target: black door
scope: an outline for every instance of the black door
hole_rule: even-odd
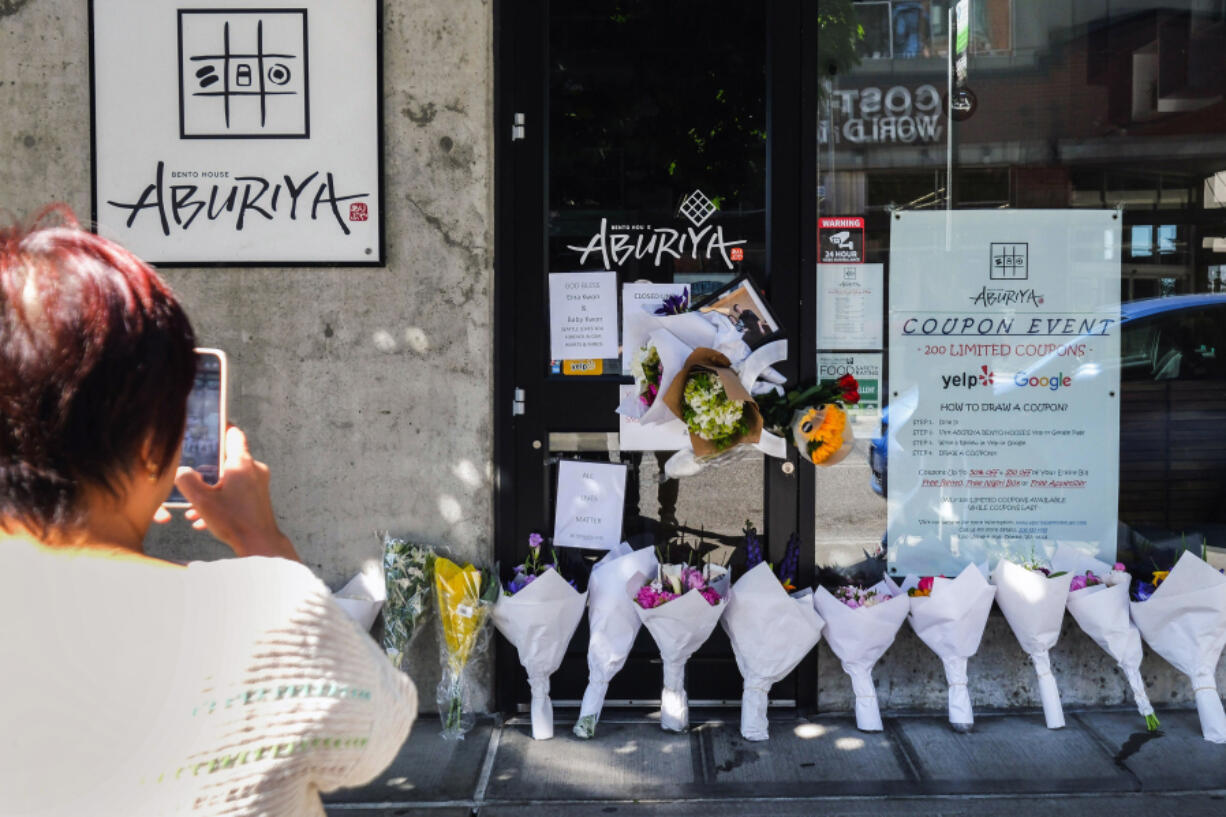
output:
[[[497,479],[496,551],[505,573],[526,555],[529,531],[552,531],[557,463],[564,458],[626,463],[629,475],[622,537],[639,546],[683,537],[713,545],[738,546],[746,521],[764,533],[777,559],[790,532],[813,542],[813,469],[758,455],[678,481],[660,479],[665,453],[622,450],[617,414],[620,385],[631,383],[619,359],[560,361],[550,360],[548,273],[611,270],[625,282],[685,283],[695,299],[744,274],[758,283],[790,341],[790,360],[779,368],[791,379],[813,377],[816,363],[812,318],[801,299],[813,297],[815,252],[816,37],[814,16],[802,0],[745,3],[740,0],[596,0],[582,3],[504,0],[496,9],[497,254],[495,423]],[[692,702],[739,702],[741,682],[726,637],[719,631],[689,663],[687,688]],[[660,695],[658,652],[645,629],[626,667],[611,684],[607,701],[648,704]],[[562,668],[553,678],[554,702],[578,701],[586,684],[586,629],[581,625]],[[498,641],[498,704],[505,712],[530,699],[528,687],[511,648]],[[815,654],[772,692],[777,700],[813,706],[816,697]],[[802,548],[801,581],[812,575],[813,549]],[[572,557],[591,563],[601,554],[581,551]],[[699,239],[663,245],[672,234]]]

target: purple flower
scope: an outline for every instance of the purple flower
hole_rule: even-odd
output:
[[[688,589],[702,589],[706,583],[700,570],[688,567],[683,569],[683,584]]]
[[[751,569],[763,561],[763,552],[760,538],[757,534],[756,529],[747,522],[744,529],[746,544],[746,570]]]
[[[1147,600],[1151,597],[1155,590],[1155,585],[1143,582],[1138,582],[1134,595],[1136,601],[1142,602]]]
[[[530,534],[529,539],[529,546],[534,550],[539,548],[543,542],[543,536],[540,534],[535,532]]]
[[[1126,566],[1121,562],[1116,562],[1113,567],[1113,570],[1117,571],[1126,572]]]
[[[662,305],[655,310],[653,314],[662,315],[677,315],[685,313],[689,310],[689,288],[685,287],[681,295],[671,295],[666,297]]]
[[[721,598],[716,590],[708,586],[705,586],[698,590],[702,596],[711,606],[719,605]]]
[[[511,581],[507,587],[512,595],[517,593],[535,580],[536,576],[532,574],[518,573]]]

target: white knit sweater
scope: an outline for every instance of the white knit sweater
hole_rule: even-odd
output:
[[[302,565],[280,559],[250,558],[191,564],[186,569],[47,553],[0,540],[0,573],[6,584],[0,600],[0,815],[59,816],[273,815],[323,817],[319,792],[369,782],[392,761],[417,712],[416,690],[333,600],[327,588]]]

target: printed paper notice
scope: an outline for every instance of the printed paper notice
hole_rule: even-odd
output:
[[[590,549],[607,550],[621,541],[627,467],[623,464],[565,460],[559,462],[555,520],[554,545],[561,547],[577,547]]]
[[[622,286],[623,333],[622,338],[622,374],[631,374],[631,362],[642,345],[646,343],[648,332],[642,319],[644,315],[653,315],[656,309],[664,307],[668,298],[682,298],[688,305],[690,292],[689,284],[630,283]]]
[[[1061,543],[1115,562],[1119,473],[1120,221],[1115,211],[1061,210],[997,210],[944,213],[900,213],[891,222],[888,466],[888,557],[891,573],[952,576],[969,563],[1048,558]]]
[[[613,272],[574,272],[570,273],[550,273],[549,278],[551,328],[550,356],[553,360],[592,359],[606,359],[619,357],[617,310],[617,274]]]
[[[881,399],[883,354],[879,353],[845,353],[824,353],[818,355],[818,382],[833,382],[849,374],[857,379],[860,398],[858,403],[846,407],[857,439],[880,436]]]
[[[883,264],[818,264],[818,349],[829,350],[847,349],[874,350],[883,348]]]

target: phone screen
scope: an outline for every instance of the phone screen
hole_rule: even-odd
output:
[[[198,351],[196,376],[187,403],[187,413],[181,460],[181,465],[190,467],[197,471],[206,483],[212,485],[217,483],[220,477],[220,471],[223,429],[222,424],[222,381],[223,375],[221,358],[217,354]],[[166,501],[174,503],[187,502],[176,487]]]

